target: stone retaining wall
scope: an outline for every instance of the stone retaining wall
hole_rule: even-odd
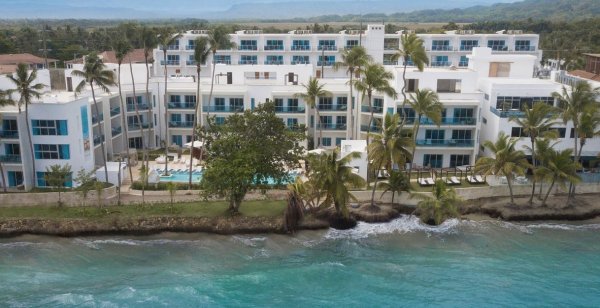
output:
[[[45,205],[58,205],[58,192],[49,192],[31,193],[23,192],[21,193],[14,193],[0,194],[0,207],[7,206],[22,206]],[[82,197],[80,192],[74,192],[65,192],[61,193],[61,200],[64,206],[78,206],[82,204]],[[103,189],[103,192],[101,196],[103,200],[114,198],[117,194],[116,187],[114,186]],[[95,190],[93,190],[88,193],[86,204],[97,204],[97,195]]]

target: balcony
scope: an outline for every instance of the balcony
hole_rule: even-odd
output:
[[[99,145],[100,143],[105,141],[105,139],[104,135],[99,135],[101,136],[95,136],[93,140],[95,146]]]
[[[377,106],[373,106],[371,107],[367,105],[362,105],[361,107],[361,111],[364,112],[369,112],[369,114],[372,110],[375,113],[382,113],[383,111],[383,107]]]
[[[92,115],[92,122],[93,124],[97,124],[99,121],[103,121],[104,120],[103,115],[104,114],[100,114],[99,118],[97,115]]]
[[[112,137],[114,137],[122,133],[122,129],[119,125],[119,127],[113,128],[112,129],[111,133]]]
[[[333,45],[319,45],[318,48],[319,51],[337,51],[337,46]]]
[[[463,45],[460,46],[460,51],[472,51],[474,47],[475,48],[480,46]]]
[[[196,105],[196,103],[191,103],[173,102],[169,102],[168,104],[168,108],[171,109],[195,109]]]
[[[336,131],[342,130],[346,130],[347,128],[347,124],[345,123],[319,123],[321,124],[317,124],[316,127],[317,129],[330,130],[338,130]]]
[[[491,51],[508,51],[508,46],[487,46],[489,47],[493,50]]]
[[[167,60],[166,63],[166,65],[173,66],[178,66],[180,65],[180,61],[178,60]],[[165,61],[163,60],[161,60],[160,63],[161,65],[165,65]]]
[[[18,139],[19,137],[19,132],[16,130],[2,130],[4,131],[0,131],[0,138],[5,139]]]
[[[238,45],[238,50],[244,50],[255,51],[257,50],[257,46],[255,45],[240,45],[239,47]]]
[[[459,67],[468,67],[468,61],[459,61]]]
[[[417,139],[415,144],[419,147],[474,147],[474,140],[470,139],[452,139],[448,140],[442,139]]]
[[[129,124],[128,125],[128,130],[131,131],[136,131],[141,129],[142,128],[147,129],[152,127],[150,123],[142,123],[141,125],[138,123],[131,123]]]
[[[369,130],[369,132],[373,133],[377,133],[381,132],[381,128],[377,126],[371,126]],[[367,125],[361,125],[361,132],[367,132],[367,130],[369,126]]]
[[[265,51],[272,50],[284,50],[283,46],[281,45],[267,45],[263,47]]]
[[[120,107],[115,107],[110,110],[110,114],[112,118],[113,117],[120,114],[121,111]]]
[[[431,62],[430,65],[432,67],[448,67],[452,65],[452,62],[446,61],[433,61],[435,62]]]
[[[265,61],[264,64],[267,65],[283,65],[283,60],[268,60],[270,61]]]
[[[306,64],[310,64],[310,61],[292,61],[291,64],[293,65]]]
[[[536,47],[534,46],[515,46],[515,51],[535,51],[536,49]]]
[[[317,66],[331,66],[336,62],[332,61],[318,61],[317,64]]]
[[[168,45],[167,48],[167,50],[180,50],[180,45]]]
[[[441,122],[440,121],[440,125],[475,125],[476,123],[476,119],[471,117],[466,117],[464,118],[443,118]],[[421,118],[420,123],[422,125],[436,125],[431,119],[427,118]],[[416,118],[407,118],[406,120],[406,124],[414,124],[416,120]]]
[[[195,50],[195,45],[186,45],[185,48],[185,50]]]
[[[434,51],[453,51],[453,46],[443,45],[435,45],[437,46],[432,46],[431,50]]]
[[[192,128],[194,123],[193,121],[170,121],[169,123],[169,127],[172,128]]]
[[[194,60],[186,60],[186,65],[189,66],[196,66],[197,62]],[[202,63],[201,66],[205,66],[206,64],[207,63]]]
[[[22,162],[21,155],[0,155],[0,162],[5,163],[20,163]]]
[[[318,110],[323,111],[346,111],[347,109],[347,105],[342,105],[324,104],[318,104],[317,106]]]
[[[292,51],[310,51],[311,49],[311,47],[306,45],[292,45],[291,48]]]
[[[384,50],[387,51],[395,51],[399,49],[399,45],[386,45],[388,46],[384,46]]]
[[[275,112],[278,113],[303,113],[305,112],[305,108],[304,107],[294,106],[275,106]]]
[[[258,60],[239,60],[238,63],[240,65],[254,65],[258,64],[257,61]]]
[[[224,60],[223,59],[219,60],[213,61],[214,64],[222,64],[231,65],[231,61],[230,59],[228,60]]]
[[[383,65],[398,65],[398,61],[394,61],[384,60],[383,63]]]
[[[203,106],[203,111],[206,112],[243,112],[244,110],[244,106],[224,105],[222,106]]]
[[[502,118],[517,117],[523,117],[525,116],[525,112],[517,109],[513,109],[504,111],[497,110],[496,108],[492,107],[490,107],[490,111],[496,115]]]
[[[149,109],[149,105],[147,104],[137,104],[138,110],[139,111],[143,110],[147,110]],[[127,112],[135,112],[135,105],[131,104],[127,104],[126,108],[127,110]]]

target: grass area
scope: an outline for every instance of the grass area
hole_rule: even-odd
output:
[[[227,216],[228,203],[223,201],[212,201],[208,202],[198,202],[176,203],[172,207],[167,203],[147,205],[143,206],[139,205],[134,205],[114,206],[101,208],[95,207],[68,207],[46,206],[18,207],[12,207],[0,208],[0,219],[22,219],[26,218],[49,219],[74,219],[78,218],[95,219],[132,218],[165,217],[212,217]],[[242,216],[253,217],[278,217],[283,215],[285,207],[285,201],[248,201],[241,204],[240,211]]]
[[[474,188],[490,186],[487,183],[483,184],[474,184],[476,185],[471,184],[465,180],[463,178],[460,185],[449,185],[446,187],[451,188],[456,188],[454,189],[461,188]],[[412,181],[411,184],[413,191],[418,192],[431,192],[432,188],[432,186],[420,186],[416,181]]]

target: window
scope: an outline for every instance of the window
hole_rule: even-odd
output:
[[[566,128],[551,128],[551,130],[555,130],[557,132],[558,138],[565,138],[566,134]]]
[[[510,63],[506,62],[491,62],[490,64],[489,73],[489,77],[509,77],[510,73]]]
[[[230,107],[232,110],[233,111],[243,111],[244,105],[243,98],[230,98],[229,101]]]
[[[570,138],[575,138],[575,132],[574,128],[571,128],[570,133]]]
[[[416,92],[418,89],[419,80],[417,79],[407,79],[406,90],[406,92]]]
[[[505,96],[498,96],[496,102],[496,109],[501,110],[511,110],[509,109],[518,110],[523,110],[523,108],[531,108],[534,102],[542,102],[547,104],[550,106],[554,106],[554,98],[550,96],[548,97],[527,97]]]
[[[352,48],[358,46],[359,46],[359,41],[357,40],[347,40],[346,43],[346,48]]]
[[[470,125],[475,124],[474,117],[473,119],[474,110],[470,108],[456,108],[454,109],[454,113],[453,115],[455,124],[466,124]]]
[[[283,50],[283,40],[268,40],[266,41],[266,45],[264,48],[264,50]]]
[[[179,146],[183,146],[183,136],[181,135],[172,135],[171,138],[172,144],[175,144]]]
[[[492,49],[494,51],[507,51],[508,49],[506,45],[505,47],[505,40],[488,40],[488,47]]]
[[[47,173],[45,172],[36,172],[37,181],[37,186],[40,187],[49,187],[49,183],[46,181],[45,177]],[[63,185],[65,187],[71,187],[73,186],[72,179],[72,173],[70,173],[65,177]]]
[[[185,95],[184,98],[185,103],[191,104],[195,104],[196,102],[196,95]]]
[[[347,121],[347,117],[345,116],[337,116],[336,119],[336,123],[338,128],[346,128]]]
[[[478,40],[461,40],[461,44],[460,49],[462,51],[471,51],[474,47],[478,47],[479,45]]]
[[[313,128],[314,126],[314,117],[312,114],[310,117],[310,127]]]
[[[342,96],[344,97],[337,97],[337,105],[340,106],[346,106],[346,107],[339,108],[342,110],[347,110],[347,105],[348,100],[346,96]]]
[[[298,119],[296,118],[288,118],[287,121],[287,127],[290,129],[294,129],[298,127]]]
[[[257,41],[255,40],[242,40],[240,41],[239,50],[257,50]]]
[[[466,55],[464,55],[460,57],[459,66],[460,67],[468,67],[469,60]]]
[[[132,148],[138,149],[142,149],[142,138],[140,137],[132,137],[134,138],[129,138],[129,147]]]
[[[344,138],[336,138],[335,141],[336,146],[341,146],[341,142],[344,140],[347,140]]]
[[[533,51],[535,50],[533,46],[531,46],[531,42],[528,40],[515,40],[515,51]]]
[[[180,56],[178,55],[167,55],[167,60],[166,65],[179,65],[180,63]],[[162,61],[161,60],[161,64],[164,65],[164,62]]]
[[[66,120],[32,120],[32,131],[33,135],[43,135],[48,136],[46,135],[59,136],[64,136],[68,135],[67,122]]]
[[[415,113],[414,109],[410,108],[406,108],[402,109],[401,107],[398,107],[396,112],[400,114],[401,118],[406,117],[407,123],[409,123],[409,124],[414,122],[416,117],[416,113]]]
[[[221,125],[225,123],[225,117],[215,117],[215,122],[217,125]]]
[[[399,62],[395,59],[394,58],[394,54],[384,54],[383,57],[383,64],[386,65],[397,65],[398,63]]]
[[[460,93],[461,91],[461,80],[459,79],[438,79],[437,82],[437,92],[440,93]]]
[[[62,159],[66,160],[70,159],[70,152],[68,144],[62,144],[58,145],[54,144],[34,144],[35,159]]]
[[[291,64],[293,65],[298,64],[310,64],[309,56],[298,56],[294,55],[296,56],[292,56],[292,60]]]
[[[335,40],[319,40],[318,50],[336,50],[336,44]]]
[[[279,55],[270,55],[266,56],[265,64],[270,65],[282,65],[283,63],[283,56]]]
[[[445,131],[443,130],[432,130],[428,129],[425,134],[426,144],[443,144],[445,136]]]
[[[275,98],[274,100],[275,110],[278,111],[282,111],[284,108],[283,104],[284,102],[282,98]]]
[[[2,123],[2,128],[4,136],[2,137],[6,137],[8,133],[9,134],[18,134],[18,130],[17,121],[12,119],[8,120],[3,120]]]
[[[322,56],[320,55],[318,59],[318,61],[317,65],[319,66],[323,65],[324,66],[330,66],[334,64],[336,60],[335,61],[335,56],[327,56],[329,55]]]
[[[20,149],[20,145],[18,144],[7,143],[6,145],[5,143],[5,154],[10,156],[11,155],[21,155]]]
[[[194,119],[195,121],[194,117],[195,118],[194,114],[185,114],[185,122],[190,125],[193,125]]]
[[[214,62],[217,64],[231,64],[231,56],[229,55],[215,55],[214,58]]]
[[[453,130],[452,133],[452,140],[460,140],[471,141],[472,139],[472,131],[470,130]]]
[[[170,95],[170,102],[176,103],[180,103],[181,101],[181,96],[177,95]]]
[[[450,45],[450,41],[448,40],[433,40],[432,43],[432,51],[451,51],[452,49],[452,47]]]
[[[298,99],[296,98],[289,98],[288,101],[288,108],[295,110],[299,109],[298,108]]]
[[[293,40],[292,43],[292,50],[310,50],[310,41],[308,40]]]
[[[439,154],[424,154],[423,163],[423,165],[428,167],[435,168],[440,168],[442,167],[443,159],[443,155]]]
[[[24,179],[23,174],[23,172],[17,171],[9,171],[7,172],[8,178],[8,186],[11,187],[15,187],[23,184]]]
[[[225,109],[225,98],[221,98],[217,97],[216,99],[215,97],[215,111],[224,111]]]
[[[257,56],[255,55],[241,55],[240,58],[239,64],[257,64]]]
[[[519,138],[522,137],[526,137],[526,135],[522,128],[523,127],[512,127],[511,133],[511,137],[515,137]]]
[[[180,114],[171,114],[171,122],[181,122],[182,119],[182,115]]]
[[[325,146],[331,146],[331,138],[329,137],[325,137],[323,138],[322,139],[322,145]]]
[[[373,101],[373,106],[374,112],[378,112],[379,113],[383,111],[383,99],[381,98],[374,98]]]
[[[448,56],[444,55],[440,56],[436,56],[432,58],[432,62],[430,63],[432,67],[443,67],[450,66],[451,64],[448,59]]]
[[[470,163],[470,155],[452,154],[454,155],[450,155],[450,167],[455,167],[469,165]]]
[[[333,108],[333,98],[331,97],[319,97],[319,102],[318,109],[321,110],[332,110]]]

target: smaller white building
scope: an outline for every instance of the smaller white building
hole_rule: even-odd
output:
[[[368,162],[367,144],[366,140],[341,140],[341,146],[340,159],[345,157],[350,154],[354,152],[360,153],[360,157],[352,159],[348,164],[354,169],[356,173],[364,179],[367,180]]]

